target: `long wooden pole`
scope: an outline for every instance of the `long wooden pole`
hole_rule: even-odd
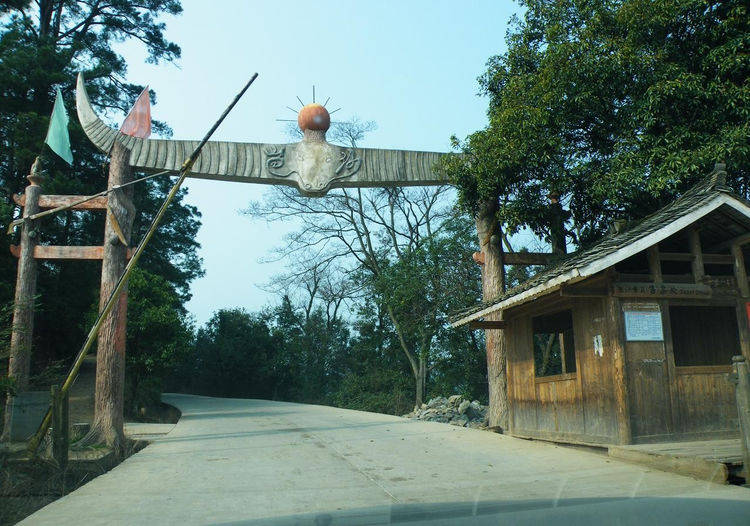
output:
[[[117,302],[130,274],[140,258],[143,251],[151,239],[164,216],[169,205],[176,195],[200,153],[202,149],[219,126],[258,76],[255,72],[246,84],[206,134],[199,144],[183,164],[178,174],[178,179],[171,189],[153,220],[148,230],[136,249],[94,323],[61,389],[62,394],[66,393],[76,378],[83,361],[97,337],[103,322]],[[51,410],[48,410],[39,428],[33,437],[29,440],[28,450],[31,455],[35,454],[44,435],[49,427],[51,418]]]

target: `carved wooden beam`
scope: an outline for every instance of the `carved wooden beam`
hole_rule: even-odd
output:
[[[34,247],[34,259],[67,260],[99,260],[103,258],[104,246],[65,246],[43,245],[38,245]],[[10,251],[13,256],[19,257],[20,253],[20,249],[18,245],[10,245]],[[131,256],[134,249],[128,247],[127,256],[128,260]]]
[[[67,206],[73,209],[90,210],[101,209],[105,209],[107,205],[107,196],[100,196],[79,204],[73,204],[85,198],[85,196],[71,195],[40,195],[38,206],[41,209],[46,209]],[[25,195],[14,194],[13,199],[16,204],[23,207],[26,201]]]
[[[305,139],[294,144],[271,144],[208,141],[190,172],[189,177],[269,184],[280,184],[297,187],[304,196],[323,196],[330,188],[440,185],[448,182],[433,168],[444,153],[431,152],[358,148],[354,149],[328,144],[323,133],[314,140]],[[178,171],[184,161],[197,145],[199,141],[142,139],[125,135],[105,124],[94,112],[87,95],[83,76],[79,74],[76,93],[77,111],[80,123],[89,139],[104,153],[109,153],[115,140],[120,141],[130,152],[129,165],[136,169],[149,172]]]

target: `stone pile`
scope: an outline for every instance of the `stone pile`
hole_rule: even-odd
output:
[[[465,427],[481,429],[488,426],[487,406],[483,406],[476,400],[472,401],[466,400],[460,395],[453,395],[447,398],[443,397],[436,397],[421,405],[421,407],[407,414],[403,417],[421,420],[438,422]]]

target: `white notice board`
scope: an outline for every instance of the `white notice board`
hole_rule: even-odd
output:
[[[625,328],[625,333],[626,341],[664,341],[661,314],[658,304],[639,304],[635,305],[623,305]]]

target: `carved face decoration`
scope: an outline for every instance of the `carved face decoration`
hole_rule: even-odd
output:
[[[306,130],[312,130],[326,132],[330,126],[330,115],[324,106],[316,103],[312,103],[304,106],[298,113],[298,123],[299,127],[303,132]]]

